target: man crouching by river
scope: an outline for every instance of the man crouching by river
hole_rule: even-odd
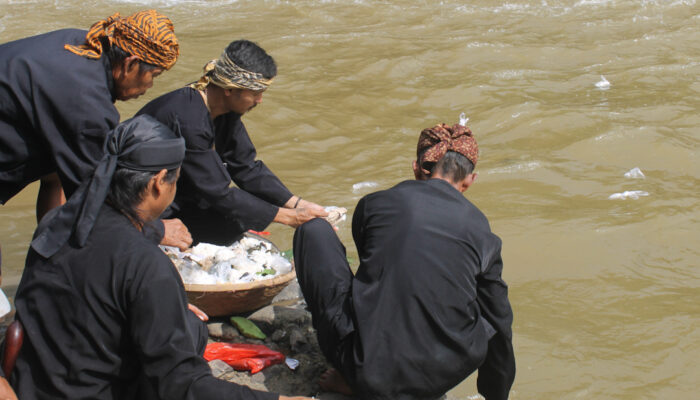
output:
[[[366,195],[358,204],[353,217],[352,231],[361,264],[354,276],[346,260],[345,249],[329,224],[321,219],[313,219],[297,229],[294,239],[295,264],[300,285],[311,310],[321,349],[334,367],[321,377],[321,388],[355,395],[363,399],[437,399],[478,369],[477,389],[488,400],[507,399],[515,374],[511,326],[513,317],[507,294],[507,287],[502,278],[501,240],[491,232],[487,218],[462,193],[474,183],[476,176],[473,170],[478,158],[477,144],[469,128],[442,124],[421,132],[413,168],[416,180],[402,182],[390,189]]]
[[[51,211],[43,218],[36,231],[16,297],[16,317],[24,326],[25,338],[10,381],[21,400],[44,399],[172,399],[289,400],[293,398],[255,390],[215,378],[202,355],[207,342],[207,328],[189,309],[181,278],[169,259],[143,232],[143,228],[157,219],[174,198],[181,164],[185,156],[185,142],[181,137],[149,116],[139,116],[118,125],[107,137],[107,152],[88,180],[84,181],[66,204]]]

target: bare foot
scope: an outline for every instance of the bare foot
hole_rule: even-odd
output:
[[[343,394],[349,396],[353,395],[352,389],[350,388],[345,380],[338,370],[330,368],[323,373],[322,373],[319,379],[319,386],[324,390],[330,392],[334,392]]]

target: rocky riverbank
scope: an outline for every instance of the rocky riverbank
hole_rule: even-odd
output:
[[[248,315],[247,318],[255,323],[268,337],[264,340],[250,339],[242,336],[235,327],[226,320],[212,319],[208,324],[210,341],[225,341],[235,343],[246,343],[263,344],[270,348],[299,361],[299,365],[294,371],[284,364],[270,366],[255,374],[235,371],[222,361],[216,360],[209,363],[213,373],[218,378],[245,385],[255,389],[290,395],[312,396],[321,400],[354,400],[356,399],[335,393],[322,392],[318,384],[319,376],[330,367],[321,353],[311,321],[311,314],[308,312],[297,282],[295,280],[274,299],[272,304]],[[441,400],[468,400],[445,395]]]

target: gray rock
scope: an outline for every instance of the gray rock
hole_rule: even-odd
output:
[[[301,351],[307,346],[308,342],[305,333],[299,329],[293,329],[289,336],[289,344],[293,352],[297,352]]]
[[[303,326],[311,324],[311,314],[307,311],[301,308],[273,305],[261,309],[248,316],[248,319],[255,323],[261,330],[267,334],[279,329],[285,329],[290,325]]]
[[[287,331],[283,329],[279,329],[275,331],[274,331],[270,338],[273,342],[281,342],[287,335]]]
[[[221,378],[221,377],[234,371],[232,367],[227,364],[223,361],[219,360],[213,360],[209,362],[209,366],[212,371],[213,376],[217,378]]]
[[[232,342],[242,342],[244,337],[239,333],[237,329],[228,322],[220,321],[213,321],[206,324],[209,332],[210,337],[216,338],[222,340]]]

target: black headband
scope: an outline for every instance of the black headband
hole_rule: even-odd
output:
[[[83,182],[67,203],[42,219],[31,245],[36,252],[46,258],[51,257],[74,235],[80,248],[84,245],[107,195],[113,175],[117,167],[141,171],[157,172],[163,169],[170,170],[180,167],[185,155],[185,143],[184,139],[148,115],[141,115],[123,122],[107,135],[104,156],[96,167],[91,178]]]

